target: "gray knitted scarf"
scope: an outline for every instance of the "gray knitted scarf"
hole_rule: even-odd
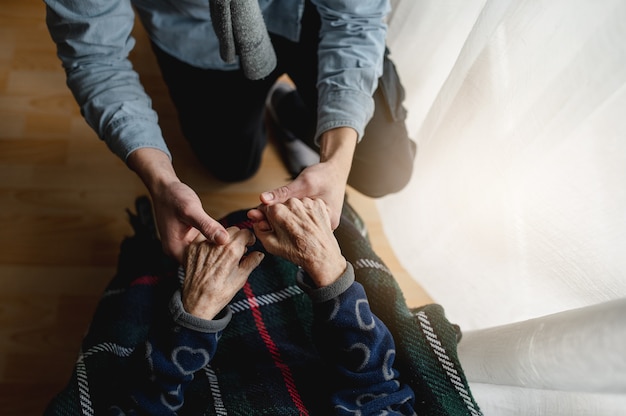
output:
[[[214,29],[220,44],[220,56],[226,63],[234,63],[238,54],[240,60],[240,64],[245,76],[252,80],[262,79],[271,73],[276,65],[276,56],[267,31],[259,5],[257,0],[210,0],[210,11]]]

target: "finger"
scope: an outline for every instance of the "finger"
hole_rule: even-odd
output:
[[[184,260],[185,268],[185,270],[189,270],[192,266],[194,262],[192,259],[194,259],[196,255],[196,253],[198,249],[196,244],[191,244],[186,247],[184,255],[185,262]]]
[[[272,234],[274,231],[270,224],[266,221],[261,221],[259,222],[253,223],[253,225],[252,225],[254,233],[261,241],[263,244],[263,239],[260,237],[264,237],[265,235]]]
[[[247,217],[252,221],[253,225],[254,232],[261,231],[267,232],[272,230],[271,226],[268,221],[265,212],[265,206],[261,206],[251,210],[247,212]]]
[[[260,221],[265,219],[264,207],[263,205],[259,206],[259,207],[251,209],[247,212],[247,216],[249,220],[256,221]]]
[[[272,229],[284,227],[285,223],[288,223],[292,221],[294,216],[294,212],[300,205],[299,201],[294,198],[290,198],[284,203],[279,203],[268,206],[265,209],[266,217],[267,221]]]
[[[305,195],[301,195],[304,188],[300,185],[300,180],[299,182],[297,179],[287,185],[279,187],[267,192],[262,193],[260,197],[261,201],[266,205],[272,205],[278,203],[283,203],[291,198],[297,198]]]
[[[269,250],[269,247],[272,247],[278,244],[278,239],[275,233],[272,229],[261,229],[261,224],[256,222],[253,226],[254,231],[261,243],[265,248]]]
[[[253,245],[256,241],[256,237],[255,237],[254,233],[247,229],[240,229],[242,230],[237,229],[237,230],[231,237],[231,241],[235,242],[241,242],[245,247]],[[229,227],[229,232],[233,228],[237,227]]]
[[[263,252],[254,251],[245,256],[242,260],[240,264],[240,268],[248,275],[257,267],[260,265],[265,256]]]
[[[305,196],[304,197],[298,198],[292,197],[285,201],[284,204],[286,206],[291,210],[299,209],[306,206],[311,204],[311,199]]]
[[[190,244],[187,248],[185,266],[185,270],[189,272],[195,270],[200,267],[204,266],[209,256],[208,257],[209,249],[205,241]]]
[[[256,208],[252,209],[247,212],[247,217],[253,222],[253,226],[254,232],[261,231],[267,232],[272,230],[271,226],[268,221],[266,214],[267,206],[261,205]]]
[[[231,239],[241,230],[239,227],[235,226],[231,226],[227,228],[226,231],[229,237],[229,239]]]
[[[254,223],[253,224],[253,228],[255,233],[260,232],[272,232],[273,230],[271,226],[268,221],[264,220],[260,221],[258,221]]]
[[[316,212],[318,217],[327,223],[327,225],[333,230],[332,223],[332,213],[330,207],[323,199],[319,198],[308,201],[308,205],[310,206],[312,211]]]
[[[192,243],[197,244],[201,243],[207,240],[205,236],[202,233],[198,233],[194,239],[193,239]]]
[[[227,243],[230,240],[229,235],[221,224],[210,217],[201,207],[189,206],[190,211],[186,213],[185,221],[190,225],[198,230],[206,237],[209,242],[222,245]]]

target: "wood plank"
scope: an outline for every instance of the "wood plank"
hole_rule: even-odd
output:
[[[28,293],[28,297],[46,295],[58,298],[62,296],[87,296],[91,298],[101,296],[106,286],[115,275],[116,265],[110,266],[55,266],[57,267],[29,265],[24,266],[11,264],[12,265],[0,265],[0,287],[2,287],[2,296],[18,297]]]
[[[45,407],[53,396],[65,385],[66,381],[62,382],[53,382],[49,383],[37,382],[18,383],[14,382],[0,382],[0,407],[3,416],[39,416],[43,414]]]
[[[63,165],[66,159],[67,147],[67,140],[62,140],[17,139],[15,140],[0,140],[0,163],[9,164],[30,164],[35,163],[39,165]]]

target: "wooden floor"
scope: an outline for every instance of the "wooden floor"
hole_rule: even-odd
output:
[[[147,194],[143,185],[97,138],[83,120],[65,83],[64,75],[45,25],[45,10],[42,0],[3,0],[0,10],[0,415],[40,415],[46,403],[68,380],[81,340],[99,296],[113,274],[120,241],[132,232],[124,209],[133,207],[136,196]],[[180,177],[198,192],[209,214],[219,217],[233,210],[256,206],[259,193],[286,182],[288,176],[271,145],[265,152],[261,171],[254,179],[235,185],[225,185],[215,181],[198,165],[181,137],[174,113],[143,33],[137,28],[138,43],[132,57],[147,90],[152,95]],[[395,274],[402,286],[409,304],[416,306],[430,302],[430,298],[403,270],[388,245],[373,201],[349,189],[350,201],[366,221],[376,250]]]

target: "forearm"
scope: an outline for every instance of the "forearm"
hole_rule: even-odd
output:
[[[329,184],[340,189],[340,194],[335,197],[342,197],[345,192],[345,187],[348,180],[357,143],[357,132],[353,128],[347,127],[341,127],[325,131],[320,138],[320,162],[324,164],[328,175]]]
[[[349,279],[336,282],[337,296],[313,297],[314,307],[314,324],[313,331],[314,341],[322,357],[335,372],[331,378],[334,382],[332,400],[337,414],[351,414],[358,409],[364,414],[377,414],[384,410],[390,411],[394,414],[413,415],[414,392],[409,387],[398,382],[399,374],[393,367],[395,355],[395,346],[394,341],[387,327],[371,311],[363,288],[359,283],[353,282],[348,287]],[[360,399],[365,395],[373,397],[371,401],[364,402]],[[347,287],[342,292],[340,287]]]
[[[213,320],[203,320],[187,313],[183,308],[179,292],[177,292],[170,303],[169,315],[166,320],[155,322],[150,332],[145,351],[142,370],[133,386],[131,395],[136,406],[145,414],[174,414],[183,406],[185,390],[194,377],[195,373],[205,367],[214,355],[217,348],[219,336],[232,317],[229,308],[225,310]]]
[[[175,171],[168,153],[162,151],[154,148],[140,148],[131,153],[128,157],[127,162],[129,168],[135,172],[143,182],[152,195],[158,195],[160,190],[174,183],[180,182]]]
[[[348,169],[348,174],[357,142],[357,132],[353,128],[347,127],[341,127],[328,130],[321,135],[320,140],[320,162],[331,162]]]

